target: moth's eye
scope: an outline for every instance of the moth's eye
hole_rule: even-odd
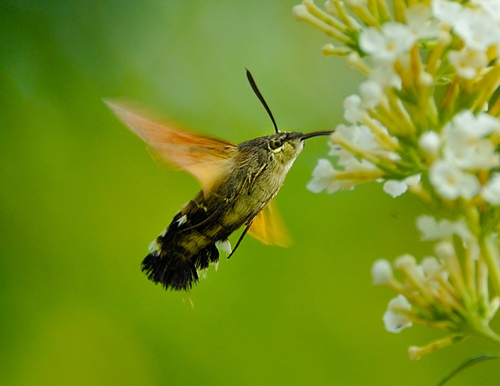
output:
[[[272,139],[269,144],[269,146],[271,150],[275,150],[283,146],[283,140],[281,139]]]

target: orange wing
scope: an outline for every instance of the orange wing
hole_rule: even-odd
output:
[[[126,107],[123,103],[105,100],[105,102],[121,121],[148,144],[162,159],[172,162],[178,166],[194,175],[201,183],[205,191],[209,190],[212,185],[222,173],[226,172],[231,166],[231,157],[237,152],[237,146],[228,142],[187,132],[159,123],[136,112],[130,107]],[[265,244],[288,246],[293,242],[275,205],[271,200],[256,217],[248,231],[250,235]]]
[[[276,245],[284,247],[288,247],[292,244],[292,240],[281,217],[273,200],[271,200],[259,213],[254,220],[249,228],[248,233],[264,244],[272,245]]]
[[[162,158],[170,161],[192,174],[200,181],[204,189],[209,189],[218,176],[230,167],[230,159],[238,147],[228,142],[199,135],[179,130],[152,120],[117,102],[105,100],[105,102],[121,121],[140,137]]]

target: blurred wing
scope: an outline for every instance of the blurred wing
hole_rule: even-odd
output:
[[[111,101],[104,101],[121,121],[146,142],[161,158],[172,162],[195,176],[205,189],[209,188],[222,172],[226,171],[231,162],[230,158],[237,151],[237,146],[227,142],[179,130],[157,122],[145,117],[122,105]]]
[[[276,245],[284,247],[289,247],[292,243],[292,239],[281,217],[273,200],[271,200],[259,213],[255,218],[250,227],[248,233],[264,244],[272,245]]]

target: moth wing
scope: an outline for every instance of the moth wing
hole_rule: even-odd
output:
[[[152,149],[161,159],[172,162],[182,169],[194,175],[200,182],[205,189],[209,189],[214,182],[231,164],[231,157],[237,151],[237,146],[228,142],[180,130],[164,124],[159,123],[136,112],[131,108],[127,107],[122,104],[106,100],[105,102],[121,121],[149,145]]]
[[[261,242],[270,245],[276,245],[284,247],[289,247],[292,243],[292,239],[280,215],[275,203],[272,199],[258,214],[253,221],[248,231],[249,234]]]

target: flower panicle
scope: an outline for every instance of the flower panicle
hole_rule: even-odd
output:
[[[332,135],[331,145],[339,145],[359,160],[367,161],[362,166],[379,168],[382,176],[376,175],[372,180],[402,181],[411,176],[424,173],[430,175],[431,186],[437,193],[437,197],[446,200],[480,197],[495,201],[489,193],[492,189],[500,191],[500,181],[493,172],[480,182],[477,175],[480,170],[490,170],[500,164],[495,150],[500,138],[500,98],[494,100],[494,93],[500,83],[500,67],[494,58],[500,47],[500,16],[480,7],[483,2],[476,2],[470,7],[451,1],[416,2],[409,8],[402,2],[394,2],[394,16],[389,12],[391,8],[385,0],[375,1],[352,0],[344,2],[337,0],[328,0],[323,11],[311,0],[307,0],[293,9],[296,20],[305,21],[339,42],[339,47],[329,43],[322,48],[325,55],[345,56],[353,67],[358,68],[368,79],[360,85],[359,94],[345,98],[345,118],[351,125],[351,132],[358,126],[368,127],[372,134],[362,130],[360,135]],[[491,131],[470,133],[467,139],[462,130],[466,125],[481,124],[488,119]],[[434,95],[437,85],[445,85],[445,97],[440,100]],[[324,178],[312,184],[317,192],[322,183],[325,190],[331,184]],[[394,196],[404,193],[407,189],[390,189],[392,182],[385,191]],[[345,185],[349,189],[365,180],[359,180]],[[471,141],[475,142],[473,150],[464,151]],[[378,150],[392,150],[391,157]],[[330,173],[330,179],[335,179],[339,174]],[[343,165],[336,165],[333,169],[342,170]],[[380,146],[376,149],[370,137]]]
[[[488,276],[476,274],[485,261],[485,256],[481,253],[478,240],[469,232],[463,221],[454,222],[443,220],[439,222],[430,216],[421,216],[417,221],[417,226],[421,229],[423,238],[437,241],[435,248],[435,256],[427,256],[418,264],[415,258],[408,254],[398,257],[392,264],[383,258],[375,261],[372,267],[372,279],[374,284],[386,286],[398,295],[390,301],[383,319],[386,328],[389,332],[398,333],[405,328],[418,324],[446,331],[449,336],[422,348],[411,347],[409,352],[412,359],[418,359],[423,355],[462,340],[466,335],[474,334],[486,337],[500,344],[500,338],[487,327],[489,323],[496,313],[500,303],[498,296],[490,299],[488,295]],[[462,254],[451,240],[456,237],[474,254]],[[400,279],[395,278],[394,271],[399,274]],[[462,262],[458,255],[463,255]]]
[[[311,0],[305,0],[292,9],[296,19],[306,22],[336,41],[322,46],[323,55],[345,57],[349,65],[365,76],[358,93],[347,97],[344,102],[344,119],[349,123],[338,125],[329,139],[329,158],[320,159],[307,186],[312,192],[350,190],[359,184],[374,181],[383,183],[383,190],[394,198],[410,191],[443,219],[437,220],[431,216],[422,216],[416,221],[424,239],[436,242],[434,256],[423,259],[420,264],[410,255],[401,256],[391,264],[385,260],[377,260],[372,268],[373,283],[388,287],[398,295],[389,304],[384,320],[387,329],[395,333],[414,324],[443,329],[450,335],[425,347],[410,347],[410,356],[416,359],[425,354],[457,342],[469,334],[479,334],[500,344],[500,339],[488,326],[498,308],[500,293],[500,135],[500,8],[490,0],[474,0],[463,2],[452,0],[416,0],[409,2],[398,0],[327,0],[322,10]]]

